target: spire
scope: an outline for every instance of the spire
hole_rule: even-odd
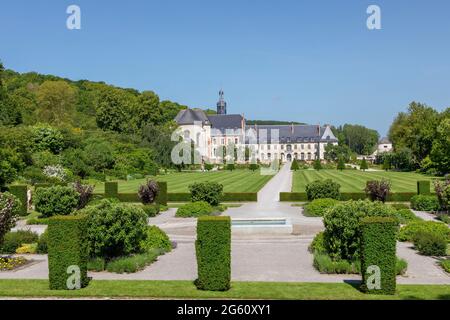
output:
[[[224,93],[222,89],[219,92],[219,100],[217,103],[217,114],[219,115],[223,115],[227,113],[226,109],[227,105],[227,104],[224,99]]]

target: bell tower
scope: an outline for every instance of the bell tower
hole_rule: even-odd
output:
[[[227,113],[227,109],[226,111],[227,104],[224,99],[224,94],[223,90],[220,90],[219,93],[219,97],[220,97],[218,102],[217,103],[217,114],[220,115],[226,115]]]

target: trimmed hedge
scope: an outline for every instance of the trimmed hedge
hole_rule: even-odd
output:
[[[10,193],[14,195],[17,199],[19,199],[21,203],[19,211],[20,216],[26,216],[27,214],[27,205],[28,201],[27,200],[28,198],[27,193],[28,189],[27,185],[13,185],[8,188]]]
[[[111,196],[109,197],[105,194],[105,198],[116,198],[119,199],[120,202],[141,202],[141,201],[137,193],[117,193],[116,196],[112,197]]]
[[[392,202],[407,202],[411,200],[411,198],[415,196],[417,194],[413,192],[404,192],[402,193],[390,193],[387,198],[387,201]]]
[[[256,202],[257,200],[257,193],[224,193],[222,199],[223,202]]]
[[[224,193],[222,198],[221,201],[226,202],[256,202],[257,200],[257,193]],[[171,202],[189,202],[191,201],[191,197],[190,193],[168,193],[168,201]]]
[[[360,254],[361,258],[362,284],[361,288],[364,292],[372,294],[387,294],[391,295],[395,294],[396,288],[396,236],[398,228],[398,224],[395,219],[388,217],[366,217],[361,220],[361,250]],[[367,284],[372,283],[371,278],[377,274],[367,269],[371,266],[375,266],[379,267],[380,273],[380,288],[369,288]]]
[[[168,201],[171,202],[188,202],[191,200],[191,196],[190,193],[168,193]]]
[[[105,182],[104,186],[105,192],[105,198],[118,198],[118,182],[114,182],[110,181],[111,182]],[[137,193],[136,196],[137,198]]]
[[[430,181],[417,181],[417,194],[429,195],[431,193],[430,190]]]
[[[302,193],[284,192],[280,192],[279,196],[281,202],[302,201],[306,201],[308,200],[307,195],[306,193]]]
[[[368,197],[366,193],[359,192],[356,192],[352,193],[341,193],[341,199],[342,201],[355,200],[364,200],[368,198]]]
[[[50,289],[55,290],[64,290],[69,289],[67,284],[71,284],[69,277],[75,275],[67,272],[70,266],[77,266],[80,271],[80,287],[87,287],[89,280],[87,274],[88,250],[87,246],[88,242],[86,238],[87,234],[87,219],[83,216],[58,216],[50,219],[48,229],[48,255],[49,277]]]
[[[197,288],[201,290],[220,291],[224,291],[230,289],[231,271],[231,220],[229,216],[222,216],[218,217],[202,217],[198,218],[197,227],[196,254],[197,258],[198,278],[195,282]]]
[[[282,192],[280,192],[280,201],[283,202],[304,201],[308,200],[306,193]],[[416,195],[416,193],[406,193],[390,193],[386,201],[393,202],[408,202],[412,197]],[[344,201],[353,200],[363,200],[367,199],[367,195],[362,192],[354,192],[352,193],[341,193],[340,200]]]
[[[155,200],[155,203],[166,206],[168,201],[167,184],[167,182],[163,182],[159,181],[157,183],[159,188],[159,192]]]

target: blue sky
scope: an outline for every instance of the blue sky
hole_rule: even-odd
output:
[[[421,1],[417,0],[373,1],[357,0],[274,1],[254,0],[208,0],[112,1],[58,0],[50,1],[0,0],[0,58],[6,67],[22,72],[33,71],[76,79],[88,79],[141,90],[154,90],[163,99],[168,99],[194,107],[215,107],[219,89],[224,88],[229,113],[244,113],[247,118],[289,120],[311,123],[329,123],[333,124],[356,123],[377,129],[382,136],[386,133],[393,118],[413,100],[423,102],[440,110],[450,106],[450,0]],[[82,30],[67,30],[66,25],[66,7],[71,4],[79,5],[82,13]],[[371,4],[380,5],[382,17],[382,30],[371,31],[366,28],[367,8]]]

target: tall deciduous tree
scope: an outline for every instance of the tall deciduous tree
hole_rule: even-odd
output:
[[[439,113],[435,110],[427,105],[415,102],[412,102],[409,106],[407,112],[398,114],[390,128],[389,133],[389,137],[394,145],[396,150],[404,148],[411,150],[413,163],[414,162],[417,167],[425,157],[430,154],[437,132],[437,128],[439,124]]]
[[[430,154],[430,158],[433,165],[439,174],[445,174],[450,173],[450,108],[443,113],[443,118],[437,128],[436,138],[433,142],[432,149]]]
[[[56,81],[46,81],[40,85],[36,96],[38,105],[37,116],[40,121],[50,123],[56,125],[71,123],[75,111],[75,107],[77,90],[66,82],[62,80]]]
[[[360,125],[345,124],[343,127],[336,129],[340,145],[344,144],[348,146],[354,152],[358,154],[370,154],[374,151],[379,139],[379,135],[376,130],[370,129]]]

